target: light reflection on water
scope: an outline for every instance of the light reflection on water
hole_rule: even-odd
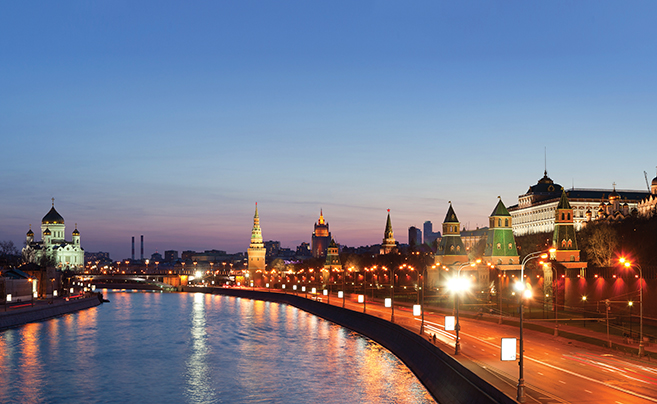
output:
[[[0,333],[0,402],[43,403],[83,402],[114,403],[135,402],[176,403],[434,403],[433,399],[409,370],[392,354],[376,343],[350,331],[288,305],[205,294],[115,293],[104,291],[112,302],[96,308]]]

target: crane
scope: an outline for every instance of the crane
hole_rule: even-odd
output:
[[[644,175],[648,191],[649,192],[651,192],[651,188],[649,183],[648,180],[647,173],[648,172],[644,171]]]

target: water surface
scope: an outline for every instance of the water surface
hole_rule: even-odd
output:
[[[135,402],[168,403],[435,403],[430,395],[407,367],[382,346],[358,334],[288,305],[208,294],[105,292],[111,303],[76,313],[0,333],[0,402],[41,403],[116,403]]]

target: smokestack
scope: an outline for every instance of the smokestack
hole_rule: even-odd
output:
[[[134,260],[135,258],[135,238],[136,237],[132,236],[132,252],[131,259]]]
[[[144,258],[144,237],[145,236],[141,235],[141,251],[140,258],[143,262]]]

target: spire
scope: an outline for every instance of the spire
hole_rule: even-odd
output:
[[[53,196],[52,198],[52,206],[54,209],[54,202],[55,198]]]
[[[457,223],[459,222],[453,209],[451,201],[449,201],[449,208],[444,221],[443,223]]]
[[[565,190],[562,190],[562,193],[561,198],[557,207],[557,209],[572,209],[569,203],[568,197],[567,196]]]
[[[390,209],[388,209],[387,219],[386,226],[384,233],[384,237],[381,245],[380,254],[388,254],[392,252],[396,251],[396,241],[394,238],[390,215]]]
[[[318,224],[322,225],[325,224],[325,220],[323,216],[323,209],[320,209],[320,216],[318,222]]]
[[[263,240],[259,220],[259,215],[257,205],[257,201],[256,203],[255,212],[253,222],[253,226],[251,238],[251,247],[261,247],[263,244]]]
[[[384,236],[387,239],[392,239],[393,237],[393,232],[390,215],[390,209],[386,210],[388,211],[386,227],[385,229]]]

